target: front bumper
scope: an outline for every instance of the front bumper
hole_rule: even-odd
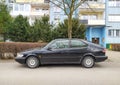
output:
[[[108,60],[108,56],[96,56],[95,58],[95,62],[101,62],[106,60],[107,58]]]
[[[16,61],[21,64],[25,64],[26,62],[26,58],[24,57],[16,57],[15,60]]]

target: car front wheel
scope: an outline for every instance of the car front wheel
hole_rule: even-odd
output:
[[[92,68],[93,67],[95,63],[94,58],[90,56],[86,56],[82,61],[82,66],[86,68]]]
[[[38,58],[34,56],[31,56],[27,58],[26,63],[29,68],[34,68],[38,67],[40,63]]]

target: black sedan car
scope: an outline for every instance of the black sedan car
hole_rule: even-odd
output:
[[[90,68],[94,66],[95,62],[99,62],[103,61],[107,59],[107,56],[105,56],[105,52],[106,50],[102,47],[96,44],[94,44],[90,42],[80,39],[56,39],[52,41],[44,47],[42,48],[37,48],[32,50],[28,50],[17,54],[17,57],[14,59],[18,62],[22,64],[26,64],[27,66],[31,68],[35,68],[41,65],[46,64],[80,64],[85,67],[88,68]]]

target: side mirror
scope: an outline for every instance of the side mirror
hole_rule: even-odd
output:
[[[50,47],[49,46],[47,50],[50,50],[51,52],[52,48]]]

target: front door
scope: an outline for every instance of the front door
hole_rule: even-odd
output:
[[[92,38],[92,43],[99,44],[99,38]]]
[[[62,64],[67,61],[68,60],[66,60],[69,55],[69,49],[68,51],[69,45],[69,40],[65,40],[59,41],[60,40],[56,41],[50,45],[50,48],[49,46],[50,49],[46,49],[45,53],[42,54],[41,63],[44,64]]]

